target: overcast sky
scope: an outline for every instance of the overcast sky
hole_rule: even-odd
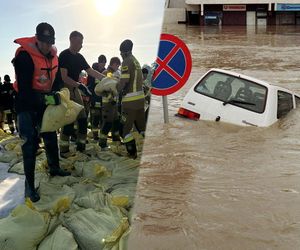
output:
[[[0,75],[2,79],[5,74],[9,74],[14,81],[14,71],[11,61],[18,46],[12,42],[17,38],[24,37],[29,37],[35,35],[35,27],[41,22],[48,22],[54,27],[56,34],[56,46],[59,52],[69,47],[69,34],[74,30],[80,31],[84,36],[83,48],[80,52],[86,59],[90,65],[97,60],[98,55],[105,54],[108,60],[113,56],[120,56],[119,51],[119,45],[125,39],[131,39],[134,44],[133,53],[142,64],[146,63],[149,64],[155,61],[161,29],[163,17],[164,5],[165,0],[153,0],[149,1],[143,0],[58,0],[45,1],[31,0],[23,1],[12,0],[8,1],[1,1],[0,6],[1,13],[0,18]],[[116,10],[109,17],[110,9],[106,10],[108,3],[116,5]]]

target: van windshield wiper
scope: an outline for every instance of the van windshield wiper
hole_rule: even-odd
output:
[[[255,106],[257,104],[253,103],[244,101],[234,99],[230,99],[227,101],[223,102],[224,107],[226,104],[242,104]]]

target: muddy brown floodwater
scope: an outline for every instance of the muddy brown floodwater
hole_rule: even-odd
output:
[[[183,25],[163,26],[163,32],[177,35],[185,41],[191,52],[193,60],[192,74],[186,86],[178,92],[168,97],[170,122],[167,126],[163,124],[161,97],[153,97],[147,133],[141,165],[132,231],[129,243],[129,249],[264,249],[300,249],[300,109],[295,110],[282,120],[268,128],[241,127],[220,123],[200,121],[197,122],[175,117],[177,111],[183,98],[193,83],[204,73],[211,68],[220,68],[232,70],[288,88],[300,93],[300,26],[258,28],[234,27],[187,27]]]

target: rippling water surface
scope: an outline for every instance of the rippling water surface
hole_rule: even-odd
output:
[[[187,85],[179,92],[168,97],[170,122],[167,126],[163,124],[161,97],[153,97],[142,161],[135,206],[134,224],[129,243],[129,249],[300,249],[300,109],[294,110],[284,119],[268,128],[239,127],[227,124],[201,121],[197,122],[175,117],[177,111],[183,98],[193,83],[204,73],[211,68],[221,68],[235,71],[291,89],[300,93],[300,27],[293,26],[264,28],[228,27],[224,28],[214,27],[188,27],[184,25],[164,26],[163,32],[177,35],[185,41],[191,51],[193,60],[193,70]]]

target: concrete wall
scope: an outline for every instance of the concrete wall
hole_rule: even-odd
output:
[[[195,11],[199,10],[199,6],[198,4],[196,5],[189,5],[185,3],[185,0],[166,0],[166,7],[169,6],[169,8],[183,8],[188,10],[191,11],[195,10]]]
[[[169,0],[169,8],[185,8],[186,4],[185,5],[185,0]]]
[[[168,24],[172,23],[185,22],[186,20],[186,13],[185,8],[168,8],[170,9],[165,9],[164,14],[164,18],[163,23],[168,23]]]

